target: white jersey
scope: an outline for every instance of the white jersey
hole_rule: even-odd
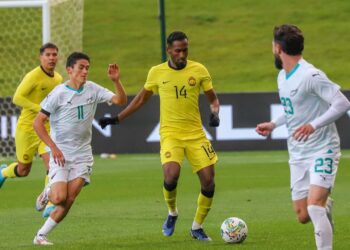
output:
[[[324,73],[307,62],[302,58],[292,71],[287,74],[284,69],[280,71],[278,77],[278,85],[280,100],[284,108],[286,120],[286,124],[288,129],[288,148],[291,159],[303,159],[322,152],[340,151],[340,142],[336,127],[334,122],[318,129],[311,135],[306,142],[299,142],[291,136],[297,128],[301,126],[309,123],[324,113],[329,109],[331,101],[335,94],[339,91],[340,87],[328,79]]]
[[[50,94],[42,101],[41,105],[42,109],[50,114],[51,138],[62,152],[67,160],[72,160],[72,161],[83,158],[87,160],[92,159],[91,136],[92,138],[92,123],[98,103],[109,102],[115,94],[91,81],[88,81],[78,90],[70,88],[66,83],[61,84],[54,88]]]

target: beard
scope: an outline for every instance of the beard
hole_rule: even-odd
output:
[[[185,60],[180,60],[173,63],[176,65],[177,69],[182,69],[186,67],[187,63],[187,61]]]
[[[280,70],[283,69],[283,63],[281,59],[278,55],[274,55],[274,63],[276,68]]]

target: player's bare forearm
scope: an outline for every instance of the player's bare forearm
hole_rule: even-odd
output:
[[[123,86],[120,80],[120,70],[118,65],[116,64],[109,64],[108,69],[108,75],[110,79],[114,82],[115,88],[115,96],[113,96],[112,101],[113,104],[119,105],[123,105],[127,104],[127,96]]]
[[[51,150],[52,157],[54,158],[55,163],[56,163],[60,166],[64,166],[65,160],[64,155],[53,141],[47,131],[45,127],[45,123],[48,119],[48,116],[41,112],[39,112],[34,121],[33,125],[34,129],[38,135],[39,137]]]
[[[212,113],[216,113],[217,114],[219,113],[220,105],[219,100],[214,90],[212,89],[210,90],[205,92],[205,94],[210,105],[210,109]]]
[[[118,114],[118,120],[121,121],[136,111],[144,105],[149,99],[152,96],[153,92],[145,89],[142,89],[134,98],[126,108]]]
[[[34,129],[38,135],[41,140],[48,146],[50,147],[50,148],[54,146],[55,144],[52,140],[47,131],[45,127],[45,124],[48,119],[48,117],[44,114],[40,112],[39,112],[34,121],[33,125]]]
[[[127,96],[123,86],[120,80],[116,80],[118,81],[114,81],[115,87],[115,96],[113,96],[112,101],[113,104],[120,105],[126,105],[127,103]]]

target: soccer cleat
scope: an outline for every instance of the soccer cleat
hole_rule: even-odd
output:
[[[169,215],[168,216],[163,225],[162,231],[164,236],[170,236],[174,233],[176,221],[178,217],[179,216],[175,216]]]
[[[46,206],[49,200],[48,199],[48,195],[46,191],[46,187],[37,198],[36,201],[36,210],[39,211],[43,211]]]
[[[202,241],[212,241],[212,239],[208,236],[206,234],[202,228],[200,228],[195,230],[191,229],[190,232],[190,236],[191,234],[192,238]]]
[[[8,166],[5,164],[1,164],[0,167],[0,188],[1,188],[6,179],[7,178],[3,176],[2,173],[2,169],[6,168]]]
[[[44,235],[36,235],[33,241],[33,244],[36,245],[53,245],[53,243],[49,241],[48,240],[46,236]]]
[[[53,210],[55,210],[56,206],[52,204],[51,205],[47,205],[44,210],[42,215],[43,217],[44,218],[48,218]]]
[[[328,197],[326,205],[326,213],[330,223],[332,227],[332,231],[334,232],[334,223],[332,215],[332,211],[334,200],[332,198]]]

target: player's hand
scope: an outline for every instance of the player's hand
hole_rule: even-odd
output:
[[[55,145],[56,146],[51,147],[51,153],[55,163],[62,167],[64,167],[65,161],[64,155],[63,154],[61,150]]]
[[[293,134],[293,138],[298,141],[307,141],[310,135],[315,132],[315,130],[310,123],[305,125],[300,126],[302,127],[297,128]]]
[[[108,76],[111,80],[115,82],[115,81],[119,81],[120,76],[120,72],[119,67],[117,64],[109,64],[108,69]]]
[[[212,127],[218,127],[220,123],[220,120],[218,114],[219,113],[213,112],[210,114],[209,121],[209,126]]]
[[[103,129],[108,125],[112,125],[119,124],[119,120],[117,115],[116,117],[104,117],[99,119],[99,124],[102,129]]]
[[[265,123],[261,123],[257,125],[255,131],[256,129],[256,131],[259,135],[266,136],[270,135],[274,128],[275,128],[275,124],[271,122],[263,122]]]

